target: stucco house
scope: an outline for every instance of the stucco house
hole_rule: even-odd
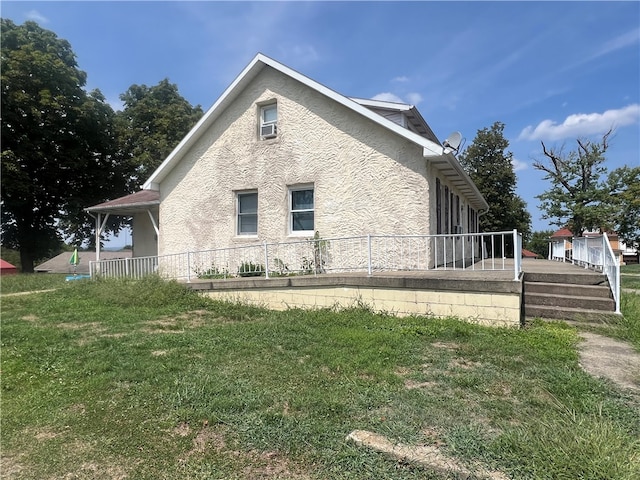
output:
[[[258,54],[240,74],[144,184],[142,191],[85,209],[96,218],[98,236],[108,215],[124,215],[133,217],[133,257],[164,255],[265,242],[280,242],[312,237],[316,231],[324,238],[372,234],[419,235],[477,232],[478,215],[489,207],[450,149],[444,147],[416,108],[411,105],[347,97],[262,54]]]

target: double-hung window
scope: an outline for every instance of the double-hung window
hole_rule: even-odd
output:
[[[237,193],[237,235],[257,235],[258,217],[258,192],[254,191],[247,192],[241,192]]]
[[[272,102],[271,104],[265,105],[260,108],[260,136],[262,139],[273,138],[277,136],[277,104]]]
[[[314,190],[313,186],[302,186],[300,187],[292,187],[289,191],[289,215],[290,233],[295,234],[314,233]]]

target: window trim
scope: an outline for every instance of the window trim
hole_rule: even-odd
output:
[[[316,197],[314,184],[300,184],[302,185],[288,186],[288,234],[291,236],[313,236],[315,232],[315,225],[316,227],[315,217]],[[293,192],[300,191],[304,191],[310,189],[313,193],[313,208],[307,209],[293,210]],[[294,230],[294,213],[302,213],[305,212],[313,212],[313,228],[310,230]]]
[[[258,130],[259,138],[263,140],[277,137],[278,133],[278,105],[276,101],[271,101],[271,102],[259,105],[259,123]],[[265,121],[265,112],[272,108],[276,109],[275,110],[276,115],[275,120],[269,121]],[[274,125],[274,133],[271,135],[263,135],[262,132],[263,126]]]
[[[259,206],[258,189],[254,189],[250,190],[235,191],[236,207],[236,237],[258,237],[258,229],[259,227],[258,222],[259,218],[258,217]],[[244,213],[240,211],[240,196],[253,195],[252,194],[256,195],[256,213]],[[241,226],[240,217],[242,216],[255,216],[256,222],[256,232],[246,233],[240,231],[240,224]]]

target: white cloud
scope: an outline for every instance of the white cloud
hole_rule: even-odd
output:
[[[632,46],[640,42],[640,28],[636,28],[609,41],[602,45],[590,58],[593,59],[599,57],[626,47]]]
[[[404,99],[397,95],[393,93],[389,92],[384,92],[376,95],[371,99],[390,102],[407,104],[416,105],[420,103],[423,99],[422,95],[416,92],[408,93]]]
[[[371,99],[376,100],[391,102],[400,103],[405,103],[401,98],[394,94],[389,92],[384,92],[376,95]]]
[[[416,92],[411,92],[413,93],[408,93],[406,97],[409,101],[410,104],[416,105],[420,103],[423,99],[422,95]]]
[[[49,23],[49,19],[36,10],[31,10],[26,13],[26,18],[29,20],[35,21],[35,22],[44,24]]]
[[[586,136],[605,133],[608,129],[633,124],[638,122],[640,118],[640,104],[632,104],[620,109],[608,110],[602,113],[594,113],[586,114],[580,113],[570,115],[560,124],[548,119],[542,121],[536,127],[528,126],[522,130],[517,140],[558,140],[568,138],[578,138],[582,136]]]
[[[409,78],[406,76],[398,76],[394,78],[393,77],[392,82],[405,83],[409,81]]]
[[[519,160],[514,157],[512,159],[512,163],[514,171],[515,172],[521,171],[526,169],[528,168],[528,164],[526,162]]]

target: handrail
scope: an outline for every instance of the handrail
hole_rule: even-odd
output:
[[[615,303],[616,313],[620,313],[620,264],[619,260],[614,253],[607,235],[603,234],[586,237],[573,238],[573,258],[572,263],[588,268],[600,271],[607,276],[608,281]]]
[[[398,271],[425,271],[434,269],[471,270],[514,270],[514,280],[518,280],[522,269],[522,235],[515,230],[506,232],[427,235],[374,235],[312,239],[272,243],[264,242],[226,248],[187,252],[176,254],[90,262],[90,275],[140,277],[152,273],[189,282],[196,278],[225,278],[239,276],[262,276],[269,277],[293,274],[318,274],[328,272],[365,272],[370,276],[373,272]],[[512,266],[507,260],[507,252],[514,261]]]
[[[616,258],[607,235],[603,233],[602,237],[603,239],[604,260],[603,265],[603,271],[607,276],[614,298],[617,315],[621,313],[620,306],[620,263],[618,258]]]

